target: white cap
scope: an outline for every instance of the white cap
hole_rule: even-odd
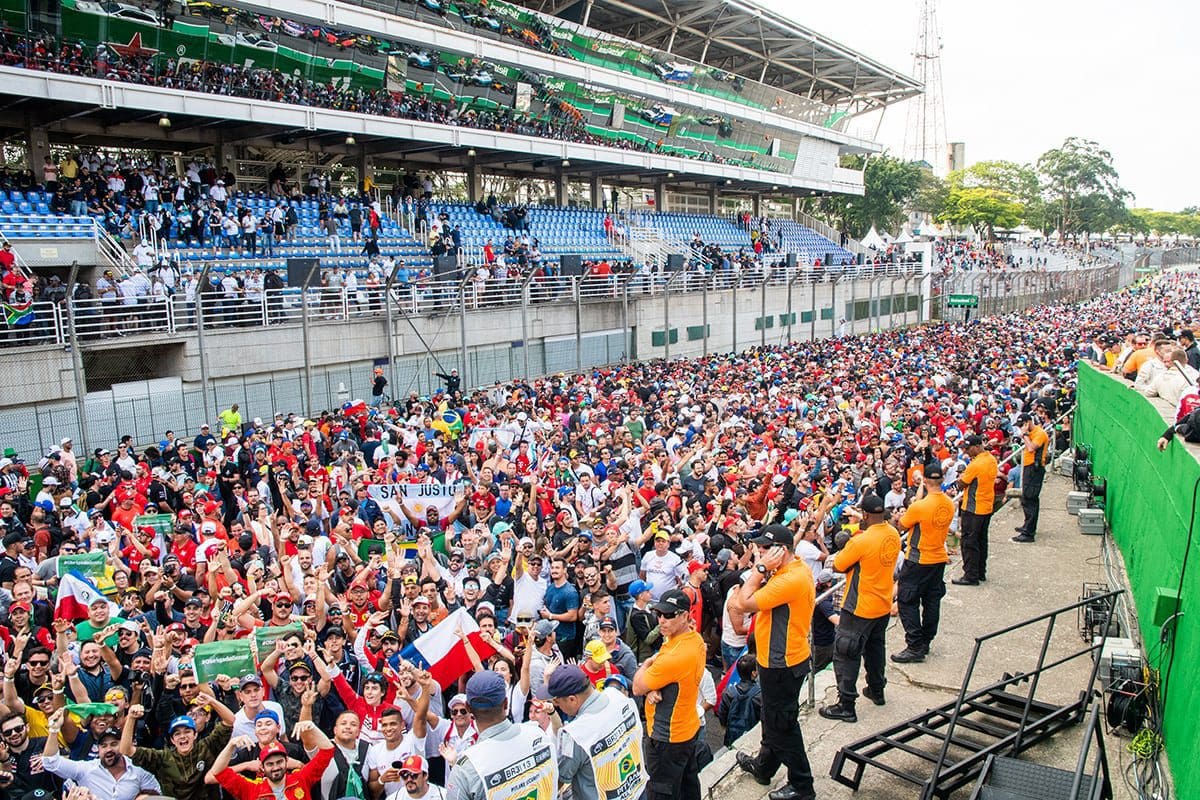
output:
[[[72,439],[69,437],[65,437],[60,440],[60,446],[64,446],[69,443],[72,443]]]

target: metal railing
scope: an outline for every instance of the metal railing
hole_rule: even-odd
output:
[[[98,218],[92,218],[92,225],[93,235],[98,254],[102,260],[116,272],[123,276],[127,275],[136,268],[136,264],[122,243],[108,232]]]

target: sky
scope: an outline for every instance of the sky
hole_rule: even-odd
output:
[[[942,70],[947,141],[964,141],[967,164],[990,159],[1030,163],[1071,136],[1094,140],[1111,153],[1123,186],[1135,194],[1133,206],[1173,211],[1200,204],[1200,157],[1194,145],[1200,121],[1195,80],[1200,74],[1200,46],[1193,37],[1200,24],[1200,4],[1184,0],[1124,0],[1013,0],[995,5],[963,0],[941,0],[936,8],[943,39]],[[842,0],[817,4],[792,0],[759,0],[763,5],[903,73],[912,75],[921,0]],[[899,156],[903,147],[907,116],[906,103],[886,109],[881,123],[875,114],[855,121],[850,131],[871,139],[879,125],[878,141]]]

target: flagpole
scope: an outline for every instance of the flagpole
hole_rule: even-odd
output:
[[[72,263],[67,284],[68,288],[66,303],[71,352],[79,435],[82,449],[80,452],[86,454],[91,452],[86,421],[85,406],[86,396],[82,357],[77,340],[75,321],[74,293],[79,270],[78,260]]]

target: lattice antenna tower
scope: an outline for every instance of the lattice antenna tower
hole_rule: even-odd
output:
[[[919,0],[921,14],[916,45],[913,55],[912,76],[924,85],[924,92],[909,102],[904,147],[905,157],[913,161],[924,161],[933,167],[935,174],[943,176],[948,172],[947,139],[941,64],[942,38],[937,19],[937,0]]]

